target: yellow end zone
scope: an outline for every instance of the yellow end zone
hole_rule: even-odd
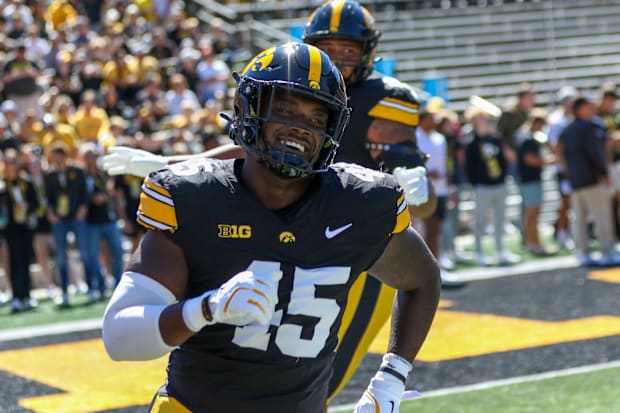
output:
[[[435,362],[529,348],[548,345],[620,335],[620,316],[605,315],[558,321],[536,320],[480,313],[452,311],[447,309],[454,304],[442,299],[429,335],[418,356],[418,361]],[[384,353],[387,346],[390,324],[388,320],[370,347],[369,352],[380,354]],[[588,278],[611,283],[620,283],[620,269],[613,269],[589,272]]]
[[[135,405],[144,405],[149,404],[157,390],[164,382],[167,357],[147,362],[112,362],[105,352],[102,341],[98,339],[9,351],[0,353],[0,363],[1,369],[22,377],[38,382],[65,392],[58,394],[21,399],[19,405],[40,413],[46,412],[80,413],[120,408]]]
[[[80,413],[122,408],[127,406],[148,404],[164,380],[167,357],[147,362],[113,362],[107,357],[101,339],[89,340],[10,351],[0,352],[0,369],[60,390],[59,394],[26,398],[19,401],[20,406],[42,413],[60,412],[67,413]],[[463,312],[450,310],[454,303],[442,300],[430,334],[418,357],[419,361],[434,362],[575,341],[620,335],[620,317],[605,315],[561,321],[543,321],[487,314]],[[605,282],[620,283],[620,268],[591,272],[588,278]],[[369,352],[381,354],[386,350],[389,326],[389,321],[371,345]]]

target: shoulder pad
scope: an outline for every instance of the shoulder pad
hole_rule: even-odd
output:
[[[332,169],[336,172],[345,190],[354,191],[361,194],[360,203],[379,208],[384,208],[387,213],[393,213],[395,216],[395,225],[391,232],[396,233],[403,231],[409,226],[410,220],[410,215],[408,210],[404,192],[396,179],[393,175],[368,168],[355,164],[339,162],[332,165]]]
[[[417,126],[419,119],[419,100],[414,90],[408,85],[392,77],[388,77],[384,76],[379,79],[382,90],[382,95],[380,100],[369,110],[368,115],[372,117],[383,119],[405,124],[411,126]]]
[[[178,226],[174,202],[170,190],[171,179],[172,175],[169,169],[163,169],[152,173],[144,179],[136,218],[138,223],[147,228],[153,230],[175,232]]]

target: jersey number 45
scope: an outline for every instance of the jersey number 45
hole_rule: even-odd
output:
[[[343,285],[348,282],[351,272],[350,267],[326,267],[307,269],[296,267],[293,276],[293,285],[288,304],[283,309],[280,303],[276,306],[277,310],[268,325],[251,325],[235,328],[233,343],[246,348],[251,348],[266,351],[272,341],[284,355],[295,357],[316,357],[324,347],[326,343],[333,325],[342,309],[334,298],[318,298],[316,286],[330,286]],[[260,273],[268,273],[280,270],[280,263],[268,261],[254,261],[247,269]],[[308,331],[314,331],[309,337]],[[294,320],[295,324],[286,320]],[[276,326],[275,330],[270,326]]]

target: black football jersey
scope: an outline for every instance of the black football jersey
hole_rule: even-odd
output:
[[[193,411],[208,412],[320,412],[325,402],[333,355],[337,342],[337,333],[349,288],[359,273],[371,266],[384,249],[392,234],[402,231],[409,226],[409,215],[402,190],[391,175],[344,163],[335,164],[325,173],[318,175],[315,184],[301,200],[282,210],[267,210],[238,180],[242,160],[217,160],[204,158],[172,165],[148,176],[144,181],[137,218],[138,222],[150,229],[164,231],[184,252],[189,272],[187,297],[197,296],[208,290],[216,289],[235,274],[248,269],[259,272],[282,271],[275,314],[268,326],[252,325],[243,327],[221,324],[206,327],[171,353],[168,370],[168,392]]]
[[[349,104],[352,108],[350,121],[341,140],[336,157],[337,161],[356,163],[374,169],[378,169],[379,165],[373,160],[365,146],[369,127],[374,118],[389,120],[411,126],[418,126],[418,119],[419,101],[414,91],[407,85],[392,77],[383,76],[374,74],[363,81],[355,84],[348,88]]]

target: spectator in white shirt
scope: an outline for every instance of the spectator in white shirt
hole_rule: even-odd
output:
[[[446,216],[447,204],[449,194],[447,160],[447,143],[445,137],[440,133],[436,129],[437,124],[433,113],[422,110],[419,116],[419,124],[416,130],[417,145],[421,151],[429,155],[429,158],[426,163],[427,174],[433,185],[437,198],[437,206],[435,212],[429,217],[424,220],[424,237],[428,246],[438,260],[440,256],[440,239],[443,222]]]
[[[194,92],[188,89],[186,80],[184,76],[178,73],[176,73],[170,77],[170,90],[166,91],[165,98],[169,112],[171,116],[181,114],[182,110],[182,105],[184,101],[190,102],[194,107],[196,111],[200,109],[200,104]]]
[[[198,47],[201,54],[201,60],[197,65],[196,70],[199,77],[199,92],[200,100],[205,103],[211,100],[224,98],[228,87],[228,82],[230,78],[230,69],[225,62],[216,57],[211,38],[204,38],[200,40]]]

